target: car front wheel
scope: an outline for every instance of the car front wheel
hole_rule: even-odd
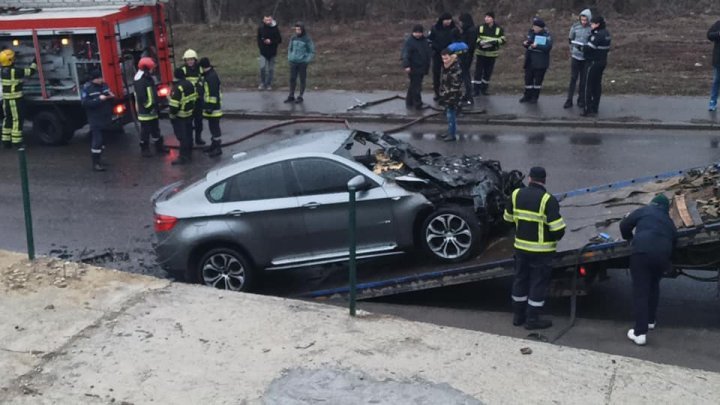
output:
[[[441,207],[429,215],[425,220],[422,227],[421,243],[424,250],[431,257],[439,261],[449,263],[463,262],[476,255],[481,245],[481,229],[477,219],[471,209],[458,206]]]
[[[199,282],[205,285],[219,289],[244,292],[251,291],[254,281],[254,272],[248,261],[241,253],[234,249],[228,248],[217,248],[209,251],[199,260],[197,267],[197,278]]]

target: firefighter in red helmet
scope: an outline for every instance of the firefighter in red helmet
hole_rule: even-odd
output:
[[[134,87],[137,116],[140,123],[141,131],[141,140],[140,144],[142,156],[151,158],[153,154],[150,150],[150,138],[155,146],[155,151],[157,155],[166,155],[169,151],[164,145],[164,141],[159,129],[159,121],[157,91],[154,78],[151,76],[156,67],[155,61],[149,57],[143,57],[139,60],[138,67],[138,71],[134,78]]]

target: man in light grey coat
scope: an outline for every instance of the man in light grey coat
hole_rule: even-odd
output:
[[[563,108],[571,108],[573,105],[573,97],[576,85],[579,77],[577,106],[584,109],[584,102],[585,76],[584,72],[585,66],[585,59],[583,55],[583,48],[587,44],[591,29],[590,22],[592,15],[590,9],[585,9],[579,14],[578,21],[573,24],[569,32],[569,39],[571,59],[571,77],[569,85],[567,99]]]

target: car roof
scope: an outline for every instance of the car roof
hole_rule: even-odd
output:
[[[236,154],[208,172],[208,178],[224,177],[244,169],[258,166],[291,157],[310,153],[317,154],[332,154],[340,149],[351,140],[354,130],[336,130],[315,132],[298,135],[275,142],[271,142]]]

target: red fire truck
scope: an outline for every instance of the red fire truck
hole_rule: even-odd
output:
[[[100,69],[106,82],[118,99],[114,109],[116,123],[123,124],[132,120],[133,77],[136,72],[137,61],[144,56],[150,56],[157,61],[156,79],[159,97],[167,98],[172,78],[172,50],[169,28],[163,3],[159,1],[105,1],[105,6],[83,6],[82,0],[74,7],[51,7],[58,2],[17,0],[22,7],[0,6],[0,50],[10,48],[16,52],[16,66],[25,67],[35,59],[38,66],[37,74],[25,80],[26,120],[32,123],[33,133],[43,143],[56,145],[65,143],[71,139],[75,131],[88,123],[80,101],[80,90],[91,70]]]

